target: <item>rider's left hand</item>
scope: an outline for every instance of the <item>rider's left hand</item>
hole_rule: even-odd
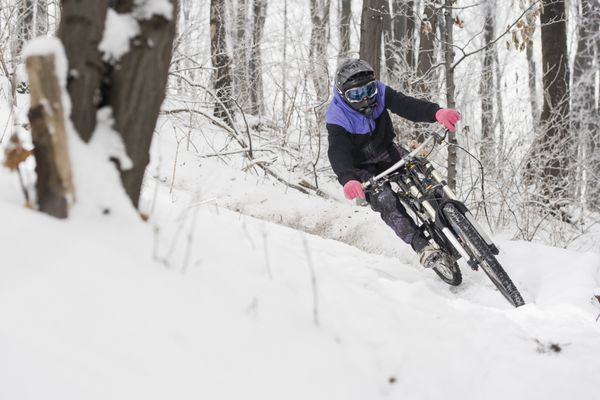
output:
[[[460,119],[460,114],[457,110],[448,108],[441,108],[436,112],[435,117],[438,122],[451,132],[455,132],[456,128],[455,127],[456,122]]]

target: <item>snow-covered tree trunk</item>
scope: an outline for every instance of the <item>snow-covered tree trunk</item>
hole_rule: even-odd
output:
[[[40,211],[59,218],[67,218],[69,197],[73,192],[73,188],[67,141],[64,106],[62,101],[63,91],[57,77],[57,69],[55,65],[55,55],[31,55],[26,60],[31,98],[29,118],[36,162],[36,169],[37,178],[36,182],[37,202]]]
[[[118,68],[113,68],[108,79],[109,104],[113,109],[115,120],[115,129],[121,134],[128,156],[133,164],[131,168],[121,171],[121,178],[127,193],[135,206],[138,205],[145,170],[149,162],[149,151],[160,109],[166,94],[166,87],[172,55],[173,42],[175,37],[178,0],[162,0],[172,5],[171,15],[157,14],[149,14],[151,11],[141,11],[138,21],[140,28],[139,36],[131,41],[131,48],[122,58],[118,64]],[[133,13],[146,3],[142,3],[138,6],[134,0],[116,1],[122,5],[121,12]]]
[[[99,107],[108,105],[113,109],[114,129],[120,134],[132,166],[125,170],[119,165],[122,183],[133,204],[137,207],[145,170],[149,160],[149,150],[160,108],[164,99],[177,19],[178,0],[164,0],[152,3],[139,3],[133,0],[113,0],[111,9],[103,2],[92,0],[63,0],[62,5],[62,17],[58,35],[63,43],[70,67],[68,89],[73,105],[71,118],[78,133],[84,141],[89,141],[96,126],[96,114]],[[129,49],[115,49],[113,41],[103,42],[102,53],[99,48],[103,37],[124,33],[115,25],[115,19],[124,19],[135,31],[126,43]]]
[[[528,76],[529,96],[533,124],[538,124],[539,114],[539,104],[537,96],[537,72],[534,56],[534,45],[533,38],[529,37],[526,44],[526,55],[528,67]],[[525,18],[527,26],[531,27],[531,37],[536,27],[537,15],[539,14],[534,10],[532,10],[527,13]]]

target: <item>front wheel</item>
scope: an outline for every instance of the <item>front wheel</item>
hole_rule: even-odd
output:
[[[502,294],[515,308],[525,304],[524,300],[516,287],[496,258],[488,245],[479,233],[462,213],[458,210],[454,204],[449,203],[444,206],[443,210],[446,217],[452,228],[467,250],[477,261],[486,274]]]

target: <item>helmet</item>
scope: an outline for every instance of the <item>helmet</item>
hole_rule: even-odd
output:
[[[343,62],[338,68],[335,79],[335,86],[338,91],[345,102],[355,110],[364,114],[369,115],[373,112],[377,102],[377,96],[365,97],[364,101],[351,101],[347,98],[346,93],[349,89],[355,88],[369,83],[375,80],[374,71],[372,67],[365,61],[360,59],[350,59]]]

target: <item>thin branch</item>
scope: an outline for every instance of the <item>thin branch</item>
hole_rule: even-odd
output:
[[[462,57],[451,66],[451,70],[453,70],[465,59],[470,56],[478,53],[492,46],[496,43],[502,38],[510,32],[510,31],[521,19],[524,16],[536,5],[541,2],[541,0],[537,0],[532,3],[529,7],[524,10],[514,22],[507,27],[505,31],[493,40],[484,46],[478,49],[468,53],[464,53]]]

